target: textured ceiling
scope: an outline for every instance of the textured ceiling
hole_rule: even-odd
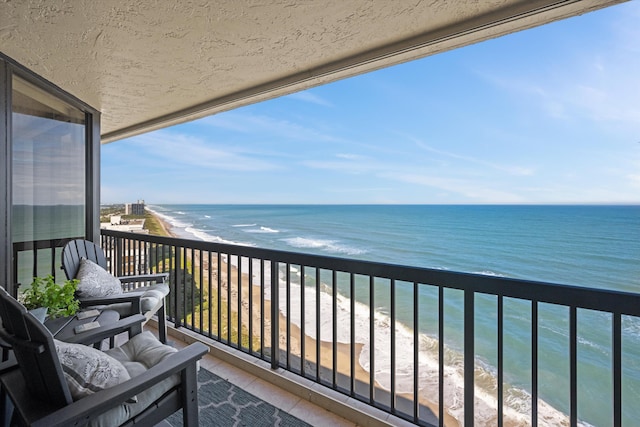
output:
[[[217,1],[73,0],[0,0],[0,52],[16,61],[102,112],[102,140],[106,142],[204,116],[486,39],[614,4],[619,0],[447,0],[416,1],[402,0],[221,0]]]

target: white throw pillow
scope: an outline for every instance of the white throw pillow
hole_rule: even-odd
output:
[[[79,268],[76,277],[79,281],[76,293],[79,298],[89,298],[104,297],[122,294],[123,293],[120,280],[112,275],[107,271],[92,261],[85,258],[81,258]]]
[[[63,369],[64,376],[74,400],[78,400],[89,395],[127,381],[131,378],[123,364],[114,358],[94,348],[85,345],[68,343],[54,340],[57,353]],[[135,397],[129,401],[135,402]]]

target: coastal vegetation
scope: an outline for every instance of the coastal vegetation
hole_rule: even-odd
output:
[[[151,235],[167,236],[170,235],[166,233],[164,228],[161,223],[156,216],[147,210],[145,210],[145,214],[143,217],[145,221],[144,228],[148,230]]]
[[[180,316],[182,322],[191,325],[205,333],[220,337],[223,341],[246,348],[250,348],[250,340],[248,330],[245,324],[238,328],[239,320],[238,312],[232,308],[237,306],[237,301],[231,301],[231,308],[224,289],[219,300],[217,289],[219,284],[226,288],[227,280],[223,277],[220,282],[213,280],[210,284],[207,272],[207,267],[201,263],[199,257],[187,254],[186,259],[182,258],[180,264],[182,283],[180,289],[176,289],[173,283],[170,283],[171,295],[181,292],[178,299],[180,307],[176,307],[175,298],[168,298],[167,304],[168,312]],[[153,253],[149,258],[153,260],[159,260],[154,265],[150,266],[153,271],[170,271],[170,277],[175,277],[174,255],[171,251],[161,250],[159,254]],[[172,237],[168,228],[156,215],[145,209],[145,222],[144,227],[152,235]],[[251,347],[255,352],[260,350],[260,338],[254,337]]]

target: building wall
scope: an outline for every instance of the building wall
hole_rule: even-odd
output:
[[[145,211],[145,205],[144,200],[138,200],[138,202],[136,203],[129,203],[125,204],[125,215],[144,215]]]

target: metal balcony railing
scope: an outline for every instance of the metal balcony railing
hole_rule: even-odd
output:
[[[640,320],[640,294],[612,291],[321,256],[148,235],[102,230],[101,242],[113,274],[124,275],[157,271],[170,273],[171,291],[167,314],[176,327],[188,329],[271,363],[272,368],[282,368],[419,425],[444,425],[444,414],[457,406],[457,419],[465,426],[479,425],[478,415],[487,411],[479,402],[482,394],[491,393],[495,402],[493,420],[482,425],[507,425],[511,374],[510,352],[515,328],[526,329],[526,357],[515,362],[528,378],[524,385],[530,406],[523,425],[542,424],[542,406],[546,404],[540,393],[543,375],[550,375],[541,368],[550,346],[559,346],[567,360],[566,377],[568,386],[566,405],[561,411],[564,425],[579,425],[578,407],[584,403],[578,389],[584,386],[579,355],[581,330],[609,337],[605,355],[610,361],[606,383],[602,385],[599,398],[610,402],[611,426],[628,425],[627,405],[637,405],[635,397],[626,394],[636,386],[622,387],[627,375],[638,377],[637,349],[625,342]],[[563,314],[566,324],[555,328],[565,329],[566,342],[549,343],[548,316],[550,312]],[[451,365],[459,365],[463,383],[459,395],[452,397]],[[493,372],[493,386],[480,390],[483,372]],[[490,323],[495,333],[480,337],[476,330]],[[434,355],[435,363],[424,362],[425,351]]]

